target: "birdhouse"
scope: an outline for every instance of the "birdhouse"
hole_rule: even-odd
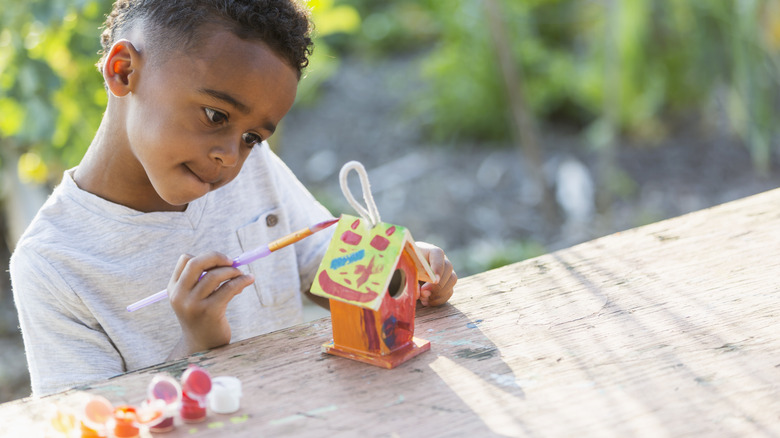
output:
[[[311,288],[312,293],[329,299],[332,323],[333,341],[322,346],[324,352],[387,368],[392,368],[417,355],[430,349],[430,342],[414,337],[415,309],[420,290],[420,281],[433,281],[434,275],[428,263],[416,246],[409,231],[403,227],[382,222],[372,224],[366,219],[342,214]]]

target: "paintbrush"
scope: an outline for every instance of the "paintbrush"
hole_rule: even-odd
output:
[[[269,243],[268,244],[242,254],[233,260],[232,267],[242,266],[269,255],[273,252],[299,241],[338,222],[338,219],[331,219],[297,231]],[[162,300],[168,297],[167,290],[161,291],[127,306],[127,311],[132,312],[146,306]],[[204,271],[199,278],[199,280],[205,275]]]

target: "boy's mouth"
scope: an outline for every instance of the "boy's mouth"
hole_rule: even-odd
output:
[[[205,184],[212,185],[217,185],[221,179],[219,172],[213,174],[213,176],[202,173],[197,172],[188,166],[189,165],[184,164],[185,168],[192,174],[200,181]]]

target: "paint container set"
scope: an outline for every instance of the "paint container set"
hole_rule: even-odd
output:
[[[60,411],[52,421],[53,430],[63,436],[89,438],[131,438],[140,437],[142,428],[152,433],[163,433],[172,430],[175,426],[177,415],[184,423],[197,423],[205,420],[209,411],[223,415],[235,412],[240,408],[241,386],[240,380],[234,377],[223,376],[212,378],[206,370],[191,363],[182,376],[180,382],[167,375],[155,375],[147,388],[147,398],[138,406],[124,405],[114,406],[103,396],[90,396],[73,419]]]

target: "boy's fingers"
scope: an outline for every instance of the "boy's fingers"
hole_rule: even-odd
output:
[[[173,273],[173,282],[178,281],[184,269],[189,261],[194,256],[187,254],[182,254],[179,259]]]
[[[438,284],[426,283],[421,287],[421,294],[420,301],[427,306],[437,306],[446,302],[453,295],[454,287],[457,282],[457,274],[453,271],[448,271],[446,274],[446,278],[443,278]]]
[[[244,275],[242,271],[237,268],[229,267],[217,267],[209,270],[204,274],[193,288],[196,293],[195,296],[198,299],[205,299],[208,297],[224,284]]]
[[[454,287],[457,281],[457,275],[451,275],[446,284],[440,285],[439,289],[429,300],[430,305],[437,306],[445,303],[450,299],[454,292]]]
[[[450,279],[454,275],[455,275],[452,263],[445,256],[442,270],[439,276],[439,280],[437,284],[442,285],[446,284]]]
[[[435,282],[439,283],[443,274],[444,274],[446,257],[442,249],[437,248],[429,250],[428,257],[428,261],[430,265],[433,272],[436,276]]]
[[[187,262],[180,276],[183,281],[183,284],[189,288],[193,288],[199,281],[203,273],[216,268],[230,266],[232,265],[232,260],[222,253],[216,252],[209,253],[190,258]]]
[[[223,283],[206,298],[210,306],[218,307],[221,308],[226,307],[230,300],[237,295],[254,282],[255,278],[251,273],[246,275],[240,275],[229,280]]]

